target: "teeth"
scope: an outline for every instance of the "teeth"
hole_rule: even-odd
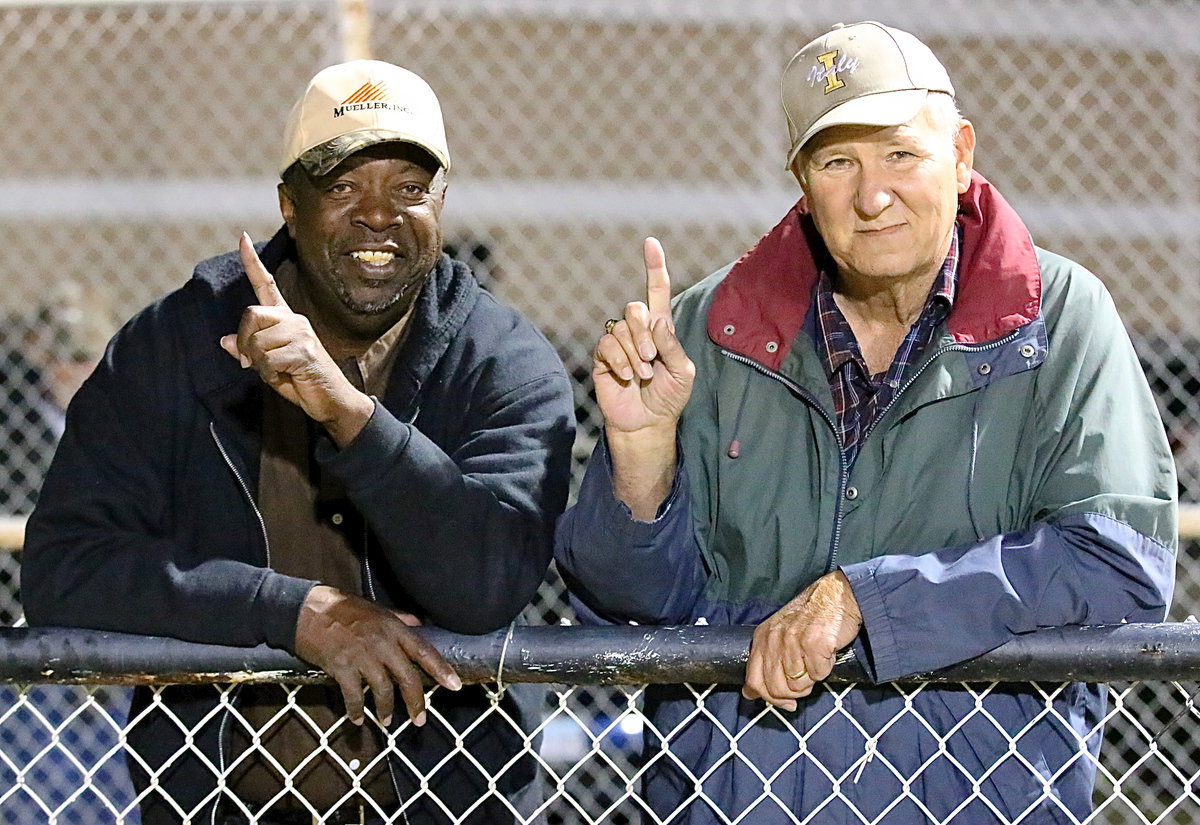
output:
[[[351,256],[360,261],[370,264],[386,264],[391,262],[394,257],[394,253],[385,251],[359,250],[351,253]]]

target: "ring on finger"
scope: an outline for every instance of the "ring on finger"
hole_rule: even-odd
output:
[[[606,334],[612,334],[615,326],[619,321],[621,319],[615,319],[611,318],[606,320],[604,324],[604,329]]]
[[[805,668],[801,668],[798,673],[794,674],[785,674],[786,678],[791,681],[798,680],[803,678],[808,674]]]

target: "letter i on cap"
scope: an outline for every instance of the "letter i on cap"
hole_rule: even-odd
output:
[[[871,21],[847,25],[838,24],[831,31],[812,41],[797,52],[785,69],[782,80],[782,102],[788,125],[790,142],[786,166],[790,168],[798,152],[811,137],[823,129],[839,125],[895,126],[911,120],[922,108],[930,91],[942,92],[955,96],[947,71],[929,48],[912,34]]]

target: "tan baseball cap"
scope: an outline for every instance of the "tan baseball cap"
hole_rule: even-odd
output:
[[[390,141],[411,143],[429,152],[445,169],[449,169],[450,161],[439,101],[431,87],[415,73],[389,63],[373,60],[357,60],[326,67],[314,76],[292,110],[285,129],[282,156],[279,169],[281,176],[295,161],[300,161],[309,174],[324,175],[350,155],[374,144]]]
[[[954,90],[946,70],[928,47],[911,34],[873,21],[849,24],[837,24],[831,31],[807,44],[793,57],[785,69],[782,80],[782,102],[789,129],[790,145],[786,167],[790,168],[798,152],[813,135],[826,128],[838,125],[895,126],[909,121],[921,110],[929,91],[943,92],[953,96]]]

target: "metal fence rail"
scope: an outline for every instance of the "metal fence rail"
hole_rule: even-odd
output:
[[[437,648],[467,684],[494,682],[589,685],[680,684],[742,684],[754,626],[694,626],[670,627],[615,626],[611,627],[522,626],[474,637],[431,627],[416,630]],[[321,672],[285,652],[265,645],[251,648],[219,646],[122,633],[60,628],[0,628],[0,682],[131,685],[187,683],[290,682],[328,681]],[[1200,680],[1200,622],[1055,628],[1021,636],[978,658],[945,669],[900,680],[904,684],[1027,681]],[[867,675],[851,650],[840,656],[827,682],[860,683]]]
[[[152,713],[170,713],[162,697],[172,684],[206,685],[222,708],[233,708],[233,692],[246,683],[278,683],[286,697],[324,677],[285,653],[267,648],[228,648],[122,634],[62,629],[0,629],[0,682],[11,683],[9,700],[0,711],[0,822],[137,823],[141,804],[163,793],[162,787],[134,792],[124,762],[138,759],[127,736]],[[512,686],[545,685],[541,715],[530,728],[519,755],[537,763],[542,801],[514,817],[514,822],[667,822],[673,817],[650,811],[640,791],[647,764],[635,755],[647,747],[658,759],[669,758],[678,730],[659,730],[642,709],[648,686],[682,684],[695,705],[693,719],[704,721],[706,700],[742,679],[752,627],[516,627],[507,632],[469,638],[434,629],[422,630],[469,683],[488,683],[494,695],[489,713],[504,714],[497,682]],[[1200,817],[1200,748],[1194,743],[1196,680],[1200,679],[1200,623],[1057,629],[1021,637],[976,660],[890,686],[907,701],[932,685],[961,684],[982,706],[991,693],[1005,689],[1025,690],[1045,704],[1049,718],[1064,681],[1108,681],[1110,704],[1092,814],[1081,821],[1092,823],[1191,823]],[[405,822],[406,807],[437,795],[448,822],[464,821],[488,795],[502,796],[496,784],[479,799],[463,800],[436,786],[437,765],[399,811],[375,811],[385,821]],[[838,663],[826,687],[839,713],[864,677],[860,664],[847,654]],[[717,822],[754,822],[746,811],[723,810],[701,790],[691,801],[708,807]],[[127,689],[108,687],[115,684],[147,686],[153,698],[140,712],[126,715]],[[587,691],[609,690],[617,713],[596,716]],[[430,690],[430,725],[453,726],[440,712],[439,690]],[[214,795],[224,789],[231,767],[213,764]],[[797,731],[796,751],[808,760],[807,731]],[[389,746],[397,747],[409,722],[390,732]],[[779,721],[784,715],[766,708],[756,722]],[[177,719],[189,746],[199,732]],[[770,774],[764,769],[763,799],[771,797]],[[177,812],[184,822],[197,811],[179,805]],[[1095,759],[1079,740],[1079,759]],[[730,732],[730,758],[735,758],[737,734]],[[61,710],[65,693],[72,697],[71,710]],[[1012,733],[1013,755],[1023,731]],[[460,746],[469,750],[470,738],[460,735]],[[596,784],[596,773],[607,773],[607,782]]]

